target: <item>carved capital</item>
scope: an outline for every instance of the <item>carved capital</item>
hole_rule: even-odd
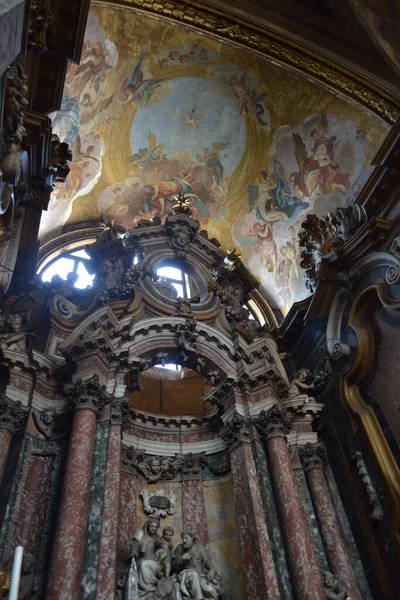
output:
[[[119,398],[113,398],[111,402],[111,421],[117,424],[126,422],[129,418],[130,400],[127,396]]]
[[[202,469],[206,462],[205,456],[205,452],[198,454],[194,454],[190,452],[188,454],[182,455],[176,455],[177,458],[180,464],[180,467],[183,479],[202,479]]]
[[[69,403],[71,409],[75,410],[88,409],[94,411],[97,415],[105,405],[110,402],[111,398],[109,394],[106,391],[106,387],[100,384],[98,376],[96,375],[89,379],[84,381],[79,379],[71,384],[67,384],[64,388],[65,395],[67,396]]]
[[[252,437],[251,425],[251,421],[243,417],[235,412],[231,420],[226,423],[224,427],[220,430],[219,434],[222,439],[226,442],[229,447],[232,447],[241,441],[250,442]]]
[[[10,431],[14,434],[17,430],[21,428],[24,423],[27,416],[27,411],[23,407],[22,403],[18,401],[10,401],[4,394],[0,394],[0,429],[6,429]]]
[[[324,445],[320,443],[316,444],[307,443],[306,445],[298,448],[299,454],[303,464],[305,470],[309,470],[313,468],[324,468],[327,463],[326,450]]]
[[[285,436],[290,432],[292,425],[286,415],[278,405],[275,405],[267,411],[263,410],[253,421],[253,422],[262,435],[267,439],[273,436]]]

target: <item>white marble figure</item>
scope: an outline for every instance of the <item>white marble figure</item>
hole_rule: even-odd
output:
[[[10,333],[0,334],[0,346],[2,350],[6,350],[18,352],[26,352],[26,342],[27,334],[22,331],[22,317],[17,314],[10,314],[6,321],[6,324],[10,330]]]
[[[218,600],[220,593],[220,576],[213,568],[209,557],[204,546],[197,542],[196,537],[192,531],[188,530],[184,530],[181,535],[182,539],[182,543],[176,548],[175,555],[175,563],[178,573],[177,580],[174,585],[174,600],[198,600],[213,599]]]
[[[309,384],[305,382],[310,379],[312,376],[308,369],[302,369],[298,371],[298,372],[296,377],[291,381],[290,386],[288,393],[289,400],[294,398],[308,402],[314,402],[314,398],[308,395],[306,391],[314,388],[314,384],[312,383]]]

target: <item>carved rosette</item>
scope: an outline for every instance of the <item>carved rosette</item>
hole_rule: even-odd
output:
[[[307,444],[298,448],[299,454],[304,467],[306,471],[315,468],[324,468],[327,463],[326,451],[325,446],[321,443],[315,444],[307,443]]]
[[[276,436],[281,436],[285,437],[290,431],[292,427],[292,424],[280,407],[275,405],[267,411],[263,410],[257,417],[253,419],[253,422],[257,428],[266,440],[271,437]]]
[[[22,403],[18,401],[10,401],[3,393],[0,397],[0,428],[9,430],[14,434],[17,430],[21,428],[24,423],[27,416],[27,411],[23,407]]]
[[[84,381],[79,379],[71,384],[67,384],[64,388],[64,392],[68,399],[70,408],[74,411],[84,409],[88,409],[93,411],[98,415],[104,406],[109,403],[111,399],[110,395],[106,391],[106,387],[100,384],[98,376],[96,375],[89,379]]]
[[[125,396],[120,398],[113,398],[111,402],[111,419],[112,423],[117,424],[121,424],[127,422],[129,418],[130,402],[130,398]]]
[[[230,448],[231,448],[241,441],[250,442],[252,438],[252,428],[251,421],[235,412],[231,420],[226,423],[219,433],[220,436]]]

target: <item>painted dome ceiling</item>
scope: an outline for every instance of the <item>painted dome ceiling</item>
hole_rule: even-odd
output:
[[[387,133],[387,126],[325,88],[258,55],[179,25],[121,7],[99,4],[92,6],[87,26],[81,64],[69,64],[61,109],[52,115],[54,132],[71,145],[74,156],[68,180],[55,189],[47,212],[43,214],[40,236],[42,243],[60,233],[65,225],[110,218],[130,230],[138,221],[158,215],[164,218],[170,209],[175,195],[181,192],[191,196],[194,216],[226,248],[239,247],[243,261],[257,279],[268,300],[285,314],[293,303],[308,295],[299,263],[297,236],[301,222],[309,212],[321,215],[353,201],[371,172],[370,162]]]

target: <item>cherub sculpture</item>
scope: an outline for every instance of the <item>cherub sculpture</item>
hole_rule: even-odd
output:
[[[314,401],[314,398],[308,396],[307,391],[314,388],[314,383],[306,383],[312,380],[312,376],[311,372],[307,369],[300,369],[298,372],[296,377],[292,380],[289,388],[288,395],[290,399],[297,398],[304,399],[302,400],[310,402]]]
[[[342,587],[331,572],[325,570],[324,575],[324,589],[327,600],[346,600],[348,597],[347,593],[344,591]]]
[[[9,328],[9,333],[0,334],[0,346],[1,350],[5,350],[25,353],[27,350],[27,336],[32,334],[27,334],[22,331],[22,317],[18,314],[10,314],[6,320],[5,325]]]

